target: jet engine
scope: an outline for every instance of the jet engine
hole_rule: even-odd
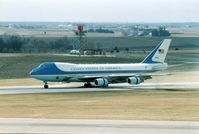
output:
[[[129,84],[136,85],[142,83],[140,82],[144,82],[139,78],[141,77],[135,77],[137,76],[133,77],[129,77],[127,80]]]
[[[96,78],[94,82],[96,86],[103,87],[108,87],[108,83],[109,84],[107,79],[103,78],[98,78],[97,80]]]

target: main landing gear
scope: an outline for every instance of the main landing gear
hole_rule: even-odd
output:
[[[84,87],[92,87],[91,83],[88,82],[84,84]]]
[[[48,82],[44,81],[44,87],[45,89],[49,88],[47,83]]]

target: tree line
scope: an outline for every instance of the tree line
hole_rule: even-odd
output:
[[[30,53],[55,52],[64,52],[68,50],[72,49],[71,41],[66,37],[54,38],[50,38],[32,37],[24,37],[17,35],[3,35],[1,36],[0,37],[0,52],[3,53],[10,53],[14,52],[19,53],[21,52],[26,53]]]

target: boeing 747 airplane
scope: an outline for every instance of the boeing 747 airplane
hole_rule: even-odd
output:
[[[171,42],[171,39],[165,39],[159,43],[156,47],[141,63],[121,64],[75,64],[71,63],[53,62],[42,63],[42,64],[35,68],[30,72],[30,75],[34,78],[35,78],[44,82],[44,88],[48,88],[48,82],[85,82],[84,86],[87,87],[91,87],[91,83],[94,83],[95,86],[100,87],[107,87],[111,83],[116,83],[127,82],[130,84],[139,84],[143,82],[148,79],[152,79],[153,74],[148,74],[150,73],[163,70],[167,68],[168,64],[164,62]]]

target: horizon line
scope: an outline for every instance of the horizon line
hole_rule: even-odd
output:
[[[142,21],[138,22],[134,21],[136,22],[131,21],[133,22],[128,21],[124,22],[125,21],[36,21],[38,20],[30,21],[18,21],[4,20],[2,21],[1,19],[0,23],[2,22],[6,23],[4,22],[44,22],[59,23],[199,23],[199,22],[195,21],[159,21],[161,22],[155,21],[150,21],[152,22],[148,21],[149,22],[145,21],[146,22]]]

